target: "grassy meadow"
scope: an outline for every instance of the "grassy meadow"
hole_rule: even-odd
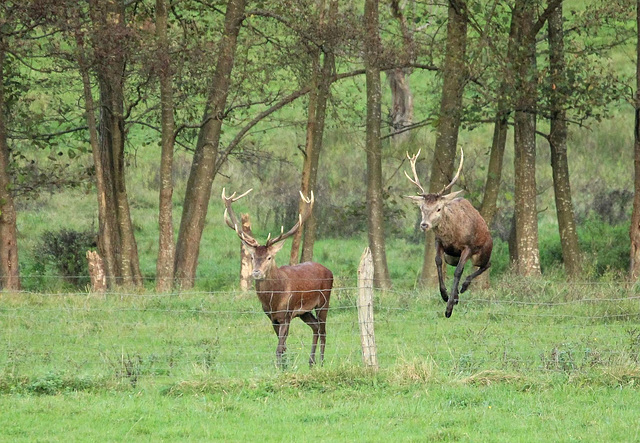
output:
[[[310,370],[307,365],[311,332],[301,321],[294,321],[289,338],[286,371],[275,370],[276,337],[253,295],[232,291],[183,293],[168,295],[138,293],[97,295],[78,293],[0,295],[4,350],[0,357],[0,441],[106,440],[111,441],[185,440],[264,441],[377,441],[389,439],[408,441],[629,441],[637,440],[640,372],[640,295],[633,289],[613,283],[585,284],[510,279],[494,282],[495,289],[465,292],[450,319],[443,318],[444,304],[434,291],[398,290],[376,293],[375,329],[380,369],[376,372],[362,368],[354,288],[346,286],[335,288],[328,323],[328,341],[324,365]]]

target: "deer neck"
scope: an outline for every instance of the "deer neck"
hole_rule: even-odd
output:
[[[265,278],[262,280],[256,280],[256,290],[260,292],[265,292],[269,291],[278,290],[278,288],[282,282],[282,276],[280,271],[274,259],[269,267],[265,270]]]

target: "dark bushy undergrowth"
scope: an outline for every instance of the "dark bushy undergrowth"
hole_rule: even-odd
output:
[[[44,232],[35,248],[34,254],[37,268],[43,274],[54,274],[62,278],[68,283],[75,287],[82,287],[89,283],[88,268],[86,257],[86,251],[96,247],[96,233],[89,231],[81,232],[64,228],[58,231],[48,231]]]

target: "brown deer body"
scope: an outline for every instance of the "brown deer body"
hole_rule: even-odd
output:
[[[287,233],[282,232],[275,240],[269,237],[263,247],[252,237],[238,229],[237,219],[231,208],[232,203],[247,194],[250,190],[238,197],[225,197],[224,188],[221,196],[225,204],[225,220],[229,227],[233,228],[251,253],[256,292],[265,313],[269,317],[278,339],[276,354],[278,367],[282,367],[282,360],[285,352],[290,323],[294,318],[298,317],[312,328],[313,336],[309,365],[312,366],[316,363],[315,356],[317,344],[320,343],[320,362],[323,363],[326,340],[326,323],[333,280],[333,273],[322,265],[312,262],[307,262],[295,265],[277,267],[274,256],[282,248],[285,239],[296,233],[310,213],[313,203],[313,193],[310,200],[303,198],[307,205],[306,210],[300,215],[298,223]]]
[[[414,157],[409,157],[414,177],[413,179],[405,172],[410,181],[417,186],[422,193],[418,196],[407,196],[418,204],[422,212],[421,230],[433,229],[436,240],[436,251],[435,260],[438,273],[440,293],[443,299],[447,304],[445,315],[448,319],[451,315],[454,304],[458,303],[459,293],[464,293],[473,279],[489,268],[493,242],[487,224],[478,211],[473,207],[469,201],[458,196],[462,191],[454,192],[444,195],[447,190],[451,188],[458,178],[461,171],[464,158],[462,150],[460,165],[454,179],[438,193],[426,193],[420,183],[416,173],[415,163],[420,151]],[[443,254],[446,262],[455,267],[453,286],[450,296],[448,295],[443,276]],[[470,259],[477,269],[467,277],[459,291],[458,287],[466,262]]]

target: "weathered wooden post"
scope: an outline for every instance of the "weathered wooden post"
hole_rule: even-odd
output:
[[[357,304],[359,324],[361,335],[361,343],[364,363],[367,368],[378,369],[377,353],[375,341],[374,326],[373,297],[373,261],[370,249],[366,247],[363,253],[358,270],[358,300]]]
[[[240,288],[243,292],[247,292],[251,286],[251,280],[252,266],[250,253],[243,243],[241,243],[241,256],[240,279]],[[241,214],[242,231],[252,236],[251,226],[249,218],[249,214]]]
[[[99,254],[95,251],[87,250],[86,255],[88,262],[88,266],[91,283],[91,288],[92,292],[100,293],[106,291],[107,287],[106,279],[106,275],[104,269],[103,262]]]

